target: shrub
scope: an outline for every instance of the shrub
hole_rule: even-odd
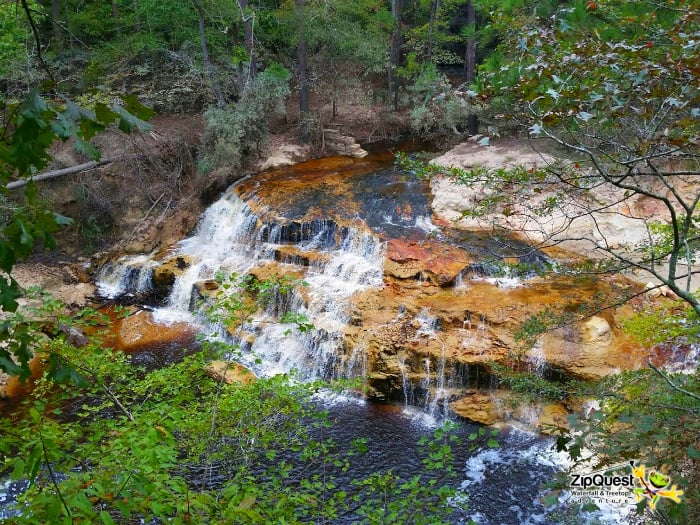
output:
[[[268,118],[284,111],[284,100],[289,94],[289,72],[281,66],[274,65],[269,67],[244,89],[236,106],[229,106],[222,108],[210,108],[205,112],[206,126],[203,142],[204,150],[199,163],[200,171],[206,173],[221,167],[226,167],[231,170],[239,169],[254,151],[258,151],[268,132]]]

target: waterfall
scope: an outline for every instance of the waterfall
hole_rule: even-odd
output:
[[[402,378],[402,386],[404,401],[404,407],[412,406],[415,402],[413,387],[411,380],[408,374],[410,369],[406,363],[406,354],[401,354],[396,357]]]
[[[443,344],[441,353],[439,357],[435,374],[435,383],[433,388],[429,382],[426,394],[426,410],[431,416],[437,419],[447,419],[449,412],[447,401],[446,380],[445,368],[446,362],[445,348]],[[431,378],[430,373],[429,366],[426,366],[426,373],[428,378]]]
[[[528,372],[533,373],[539,377],[543,377],[546,369],[546,359],[541,342],[537,342],[527,354],[527,360]]]
[[[460,332],[464,334],[461,345],[463,349],[469,350],[474,353],[482,353],[488,348],[489,342],[487,331],[487,319],[485,314],[480,314],[478,322],[473,321],[471,312],[467,311],[465,314]]]
[[[437,331],[439,328],[439,318],[430,315],[430,308],[422,308],[415,318],[415,324],[417,325],[416,340],[420,340],[421,337],[426,337],[431,339],[435,339],[437,335]]]
[[[139,255],[131,257],[125,257],[112,264],[107,264],[102,268],[97,277],[97,291],[99,296],[106,297],[115,297],[130,294],[136,295],[148,292],[151,288],[153,270],[157,263],[150,255]]]
[[[360,378],[364,386],[365,382],[366,384],[368,361],[367,360],[367,350],[363,347],[355,347],[350,354],[345,360],[344,365],[341,370],[340,377],[346,379],[351,379]]]
[[[343,362],[338,356],[344,344],[344,330],[350,318],[350,296],[355,292],[382,285],[385,244],[375,234],[355,228],[341,227],[332,220],[321,219],[304,222],[265,223],[234,191],[230,191],[205,211],[194,234],[176,245],[169,255],[188,262],[185,267],[177,274],[164,306],[154,313],[155,318],[162,321],[187,317],[193,320],[193,291],[198,283],[215,278],[219,273],[244,275],[256,267],[277,261],[305,272],[304,280],[308,286],[302,298],[300,293],[278,294],[278,301],[251,326],[242,328],[236,337],[212,327],[223,339],[237,347],[241,362],[262,376],[297,371],[298,378],[306,380],[346,377],[350,370],[366,369],[366,357],[355,356],[352,365]],[[147,291],[152,284],[153,271],[162,263],[151,256],[140,256],[123,259],[101,271],[99,287],[103,294],[110,296]],[[279,324],[278,317],[288,311],[304,314],[315,328],[302,334],[291,325]],[[292,246],[299,255],[285,258],[279,256],[280,247]],[[311,251],[324,256],[311,257]]]

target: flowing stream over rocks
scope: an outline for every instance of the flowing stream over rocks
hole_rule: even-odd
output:
[[[375,440],[390,439],[402,426],[423,428],[414,418],[416,408],[431,421],[454,417],[455,413],[482,425],[514,420],[532,429],[545,424],[565,424],[567,409],[562,406],[519,406],[509,393],[496,389],[491,363],[518,364],[547,378],[579,377],[590,378],[642,364],[646,356],[620,334],[614,311],[546,337],[525,356],[515,356],[514,330],[530,315],[544,307],[557,304],[583,304],[599,294],[621,292],[633,285],[621,279],[578,280],[551,272],[557,262],[525,244],[497,233],[457,230],[432,218],[430,184],[392,167],[390,154],[375,154],[363,159],[329,158],[262,173],[234,185],[204,213],[194,234],[162,253],[123,257],[102,267],[97,283],[102,296],[115,298],[130,296],[156,307],[146,320],[128,317],[115,328],[116,332],[135,330],[128,323],[139,322],[139,331],[160,331],[165,324],[190,331],[206,322],[197,311],[198,301],[217,291],[216,274],[250,274],[260,279],[280,273],[302,279],[307,283],[260,315],[236,334],[219,333],[241,349],[240,362],[260,376],[295,371],[301,380],[359,378],[366,384],[369,401],[390,401],[408,408],[390,417],[367,401],[334,408],[351,429],[358,420],[369,417],[368,432],[383,419],[391,420],[393,431],[376,431]],[[537,460],[551,442],[534,434],[507,434],[501,452],[478,451],[470,456],[464,483],[467,488],[477,482],[478,464],[491,476],[488,482],[513,500],[502,508],[481,489],[483,502],[469,504],[479,523],[546,523],[537,500],[538,483],[552,474],[558,459]],[[304,333],[276,321],[287,311],[306,315],[315,328]],[[527,455],[522,475],[496,480],[496,464],[517,463]]]

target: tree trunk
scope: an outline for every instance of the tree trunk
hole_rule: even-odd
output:
[[[112,9],[112,13],[114,21],[115,27],[116,32],[119,33],[120,31],[120,14],[118,0],[112,0],[111,5]]]
[[[467,17],[467,22],[469,30],[468,37],[466,41],[464,72],[464,78],[467,83],[473,83],[476,77],[476,53],[477,49],[476,30],[476,14],[474,5],[472,1],[468,1],[466,5]],[[470,112],[467,117],[467,130],[469,135],[473,136],[478,134],[479,130],[478,118],[476,114]]]
[[[208,49],[205,32],[205,18],[202,6],[199,0],[192,0],[194,6],[197,11],[199,19],[199,29],[200,43],[202,51],[204,64],[214,92],[217,101],[217,105],[222,109],[226,105],[220,85],[216,77],[216,73],[208,52]]]
[[[255,42],[254,35],[254,26],[255,16],[245,12],[249,5],[249,0],[238,0],[238,4],[240,9],[242,18],[244,25],[245,41],[245,45],[248,52],[249,60],[249,80],[255,79],[257,72],[257,66],[254,46]]]
[[[60,24],[60,11],[61,7],[60,0],[51,0],[51,8],[52,28],[58,52],[61,53],[63,50],[64,45],[62,32]]]
[[[135,14],[134,24],[134,28],[136,32],[140,32],[142,24],[141,23],[141,11],[139,3],[139,0],[133,0],[132,8]]]
[[[474,81],[476,76],[476,59],[477,43],[475,34],[476,24],[476,14],[473,2],[469,0],[466,5],[467,20],[467,24],[470,29],[469,36],[466,41],[465,57],[464,62],[464,78],[466,82],[470,83]]]
[[[426,59],[428,62],[432,61],[432,56],[434,44],[434,36],[435,24],[437,12],[440,7],[440,0],[432,0],[431,3],[430,15],[428,33],[428,40],[426,52]]]
[[[134,159],[138,157],[125,157],[123,158],[108,158],[97,161],[91,161],[74,166],[45,172],[35,175],[27,179],[22,179],[8,183],[5,187],[6,190],[14,190],[26,186],[30,180],[37,182],[63,176],[77,173],[94,169],[101,166],[120,160]]]
[[[394,28],[391,35],[390,54],[390,62],[388,75],[389,79],[389,94],[394,100],[394,109],[398,111],[398,83],[397,70],[400,65],[401,55],[401,22],[402,0],[392,0],[391,7],[394,20]]]
[[[298,81],[300,117],[300,127],[301,139],[303,143],[308,143],[310,139],[309,122],[309,115],[310,111],[309,106],[309,84],[306,45],[304,31],[304,0],[295,0],[295,4],[297,19],[297,55]]]

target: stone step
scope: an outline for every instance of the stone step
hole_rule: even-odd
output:
[[[337,136],[335,137],[326,137],[325,141],[327,145],[338,144],[350,145],[356,143],[356,139],[351,136]]]

